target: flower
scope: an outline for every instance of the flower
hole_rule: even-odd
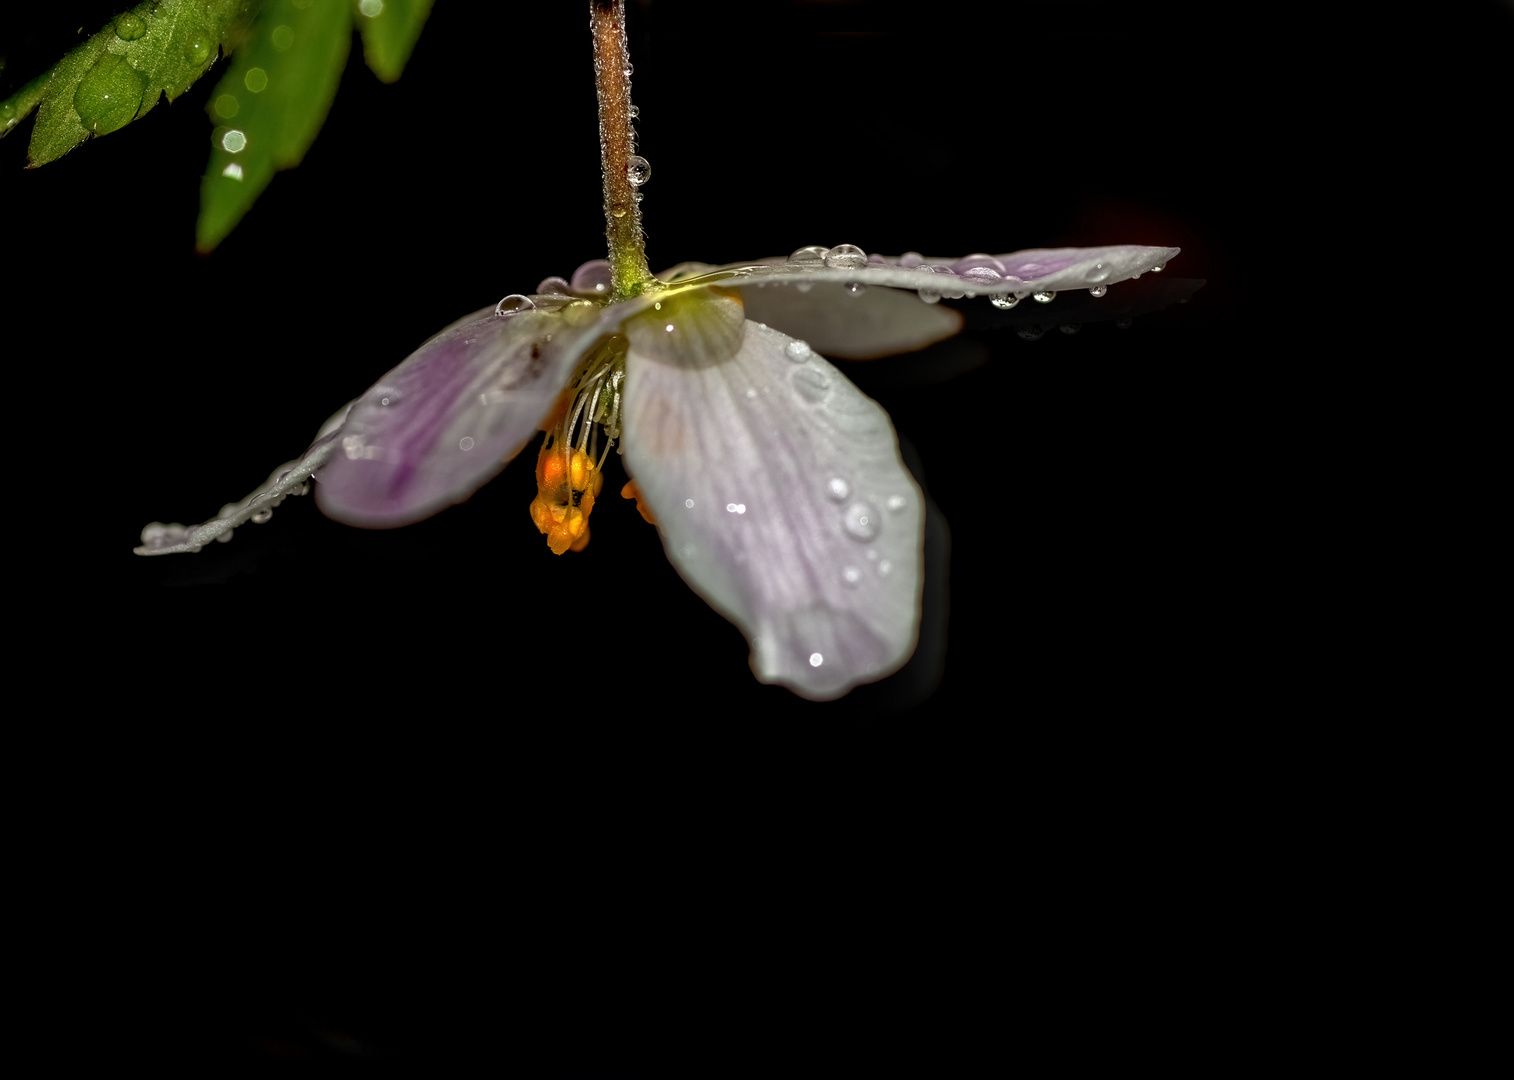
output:
[[[718,267],[688,262],[658,276],[637,295],[614,302],[609,262],[595,259],[566,280],[548,277],[531,296],[514,294],[443,329],[326,423],[301,457],[278,468],[258,490],[200,526],[151,524],[143,530],[139,555],[193,552],[249,520],[260,523],[288,494],[302,494],[313,476],[318,506],[335,520],[376,529],[410,524],[466,499],[519,453],[539,429],[545,431],[530,516],[558,554],[586,544],[605,454],[618,441],[632,482],[624,492],[658,528],[668,557],[687,583],[745,633],[756,677],[822,701],[898,669],[914,650],[920,615],[924,515],[921,492],[904,465],[889,416],[821,356],[863,359],[919,349],[957,332],[962,317],[935,301],[978,296],[1004,307],[1082,287],[1100,297],[1110,285],[1162,268],[1178,249],[1135,246],[1041,250],[953,259],[875,256],[845,245],[801,248],[789,256]]]

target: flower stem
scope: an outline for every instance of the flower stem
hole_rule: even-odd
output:
[[[628,48],[625,25],[624,0],[590,0],[598,106],[608,250],[615,301],[639,294],[651,277],[647,264],[635,186],[630,181],[628,168],[633,149]]]

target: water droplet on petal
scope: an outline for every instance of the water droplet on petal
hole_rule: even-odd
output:
[[[878,511],[867,501],[858,499],[847,506],[842,515],[843,527],[850,536],[859,541],[867,541],[875,538],[881,529],[881,519]]]
[[[952,269],[960,275],[967,276],[968,271],[975,269],[988,269],[993,271],[993,280],[1002,277],[1007,272],[1004,264],[994,256],[982,253],[975,253],[960,258],[952,265]]]
[[[849,282],[844,285],[845,290],[850,294],[857,295],[865,292],[867,287],[864,283],[858,282]]]
[[[826,246],[810,245],[795,250],[788,258],[788,262],[792,263],[814,265],[824,265],[826,256],[829,250]]]
[[[623,72],[626,77],[632,76],[634,71],[634,65],[627,59]]]
[[[825,398],[831,385],[828,379],[819,369],[804,367],[793,372],[792,382],[797,392],[808,401],[819,402]]]
[[[1019,298],[1011,295],[991,297],[990,303],[996,308],[1003,310],[1009,310],[1014,308],[1019,302]]]
[[[910,251],[904,253],[899,260],[899,266],[906,268],[918,267],[924,261],[924,257],[918,252]]]
[[[887,559],[883,559],[878,563],[877,570],[880,577],[887,577],[891,572],[892,566],[891,561]]]
[[[459,441],[459,449],[465,451],[471,450],[475,444],[475,440],[469,436],[464,436]]]
[[[496,306],[495,315],[503,317],[509,317],[524,311],[533,310],[536,305],[530,298],[521,294],[511,294],[501,299]]]
[[[1105,281],[1109,276],[1111,272],[1109,268],[1104,263],[1100,262],[1085,272],[1084,277],[1085,282],[1092,284]]]
[[[629,114],[632,119],[638,118],[640,114],[639,109],[636,105],[632,104],[629,109]]]
[[[927,304],[933,304],[938,303],[941,299],[941,293],[933,290],[922,289],[918,291],[918,296],[921,301]]]
[[[1057,293],[1053,290],[1041,290],[1033,293],[1033,299],[1039,303],[1050,303],[1055,297]]]
[[[536,286],[535,293],[539,295],[550,296],[568,296],[571,292],[569,282],[559,276],[554,275],[544,279]]]
[[[840,244],[830,249],[823,257],[825,265],[830,268],[858,268],[867,265],[867,255],[859,247],[849,244]]]
[[[643,185],[650,179],[651,171],[650,163],[645,158],[638,155],[633,155],[628,159],[627,168],[627,178],[630,183],[635,186]]]
[[[843,569],[842,574],[843,581],[850,587],[856,587],[860,582],[862,578],[862,572],[855,567],[848,566]]]
[[[272,509],[267,509],[256,512],[252,515],[250,519],[253,523],[262,524],[271,520],[272,514]]]
[[[813,349],[807,342],[800,340],[794,340],[787,343],[785,347],[785,355],[792,361],[799,363],[808,362],[814,355]]]
[[[1159,273],[1165,270],[1166,263],[1161,263],[1151,267],[1151,272],[1155,273]]]
[[[107,53],[80,80],[73,99],[74,107],[84,127],[95,134],[104,134],[118,130],[133,119],[141,103],[146,83],[145,78],[122,56]]]
[[[903,509],[907,504],[907,500],[905,496],[896,494],[887,498],[885,505],[892,512],[897,512]]]
[[[851,485],[842,477],[832,477],[826,484],[826,491],[829,497],[838,503],[846,500],[851,494]]]
[[[1108,291],[1108,285],[1098,285],[1089,289],[1090,295],[1095,298],[1100,298],[1106,295]]]
[[[1002,280],[1003,275],[989,266],[974,266],[960,272],[961,277],[965,280],[988,284],[996,283]]]
[[[606,259],[596,259],[584,263],[574,271],[570,287],[573,293],[603,295],[610,293],[612,286],[611,265]]]
[[[146,33],[146,23],[142,18],[130,12],[126,12],[116,17],[114,21],[114,27],[116,35],[123,40],[132,41],[140,39]]]

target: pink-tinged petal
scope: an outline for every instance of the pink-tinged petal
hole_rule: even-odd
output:
[[[667,555],[687,582],[747,635],[755,675],[815,700],[831,699],[898,669],[914,650],[920,610],[923,496],[900,458],[896,436],[886,413],[804,343],[765,326],[748,321],[738,347],[730,356],[681,354],[658,347],[652,327],[628,322],[624,461],[657,520]]]
[[[410,524],[464,500],[501,470],[530,439],[554,405],[585,351],[601,334],[599,307],[583,302],[552,312],[536,308],[501,317],[492,307],[472,314],[437,334],[354,402],[326,463],[317,473],[317,504],[330,517],[349,524],[381,528]]]
[[[837,255],[848,244],[835,249],[802,249],[791,256],[769,258],[707,269],[703,277],[743,288],[756,281],[816,286],[824,282],[886,286],[919,291],[933,299],[1014,295],[1022,298],[1033,293],[1106,287],[1160,268],[1179,253],[1180,248],[1125,245],[1091,248],[1038,249],[993,256],[983,255],[960,257],[862,255],[856,248]],[[688,271],[690,263],[674,269]]]
[[[962,316],[951,308],[923,303],[914,292],[833,282],[772,284],[761,278],[741,290],[748,317],[810,344],[817,352],[840,359],[863,360],[919,350],[953,335],[962,328]]]

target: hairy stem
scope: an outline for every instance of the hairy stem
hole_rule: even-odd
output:
[[[598,103],[604,198],[607,227],[608,258],[611,265],[614,301],[637,295],[651,277],[646,260],[636,189],[629,179],[628,168],[633,151],[629,65],[625,20],[624,0],[590,0]]]

